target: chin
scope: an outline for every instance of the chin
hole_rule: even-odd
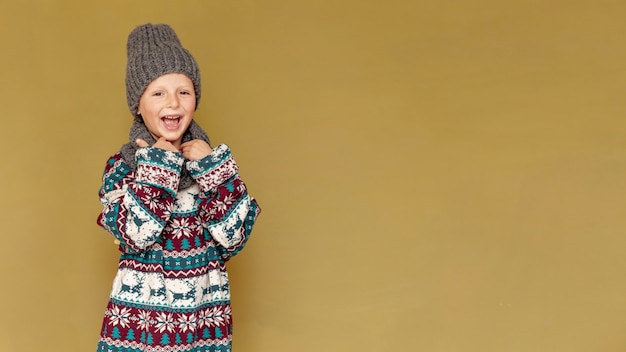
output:
[[[155,134],[154,135],[155,139],[158,139],[162,137],[169,141],[175,140],[182,137],[184,133],[181,131],[159,131]]]

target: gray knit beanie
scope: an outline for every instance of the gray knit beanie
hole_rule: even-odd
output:
[[[128,106],[135,118],[140,119],[137,113],[140,97],[151,82],[160,76],[171,73],[182,73],[189,77],[194,86],[196,98],[196,109],[200,99],[201,87],[199,67],[191,54],[181,44],[175,32],[168,24],[152,24],[148,23],[137,27],[129,34],[127,46],[126,89]]]

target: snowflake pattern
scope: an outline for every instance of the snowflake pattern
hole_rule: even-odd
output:
[[[158,197],[150,188],[147,187],[143,189],[144,193],[142,197],[141,198],[142,202],[152,211],[155,211],[160,208],[160,201]]]
[[[110,320],[110,324],[114,326],[118,325],[124,328],[128,327],[131,313],[130,309],[126,307],[121,308],[115,305],[109,312],[110,316],[111,316]]]
[[[213,325],[217,326],[223,326],[226,321],[225,317],[223,316],[223,312],[221,311],[219,307],[215,306],[217,307],[210,308],[207,313],[205,317],[207,327]]]
[[[189,331],[192,332],[196,329],[197,323],[196,315],[194,314],[186,315],[184,314],[180,316],[178,320],[179,324],[179,328],[181,332],[185,332]]]
[[[139,327],[144,330],[148,330],[151,323],[151,312],[146,310],[140,310],[137,317]]]
[[[167,313],[161,312],[157,314],[156,321],[156,331],[161,332],[161,333],[167,330],[169,332],[173,332],[174,330],[174,321],[172,313]]]
[[[208,324],[206,324],[207,314],[205,310],[202,310],[198,312],[198,314],[197,325],[199,329],[205,326],[205,325],[208,326]]]
[[[228,194],[223,200],[216,200],[215,203],[217,209],[222,212],[227,210],[229,205],[232,205],[234,200],[234,196],[233,198],[232,195]]]
[[[174,238],[191,237],[191,232],[193,227],[191,223],[190,218],[186,217],[178,218],[172,219],[170,226],[171,232]]]

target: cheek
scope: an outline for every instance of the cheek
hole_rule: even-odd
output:
[[[159,110],[157,107],[146,104],[139,109],[142,114],[142,116],[150,117],[157,116],[159,112]]]

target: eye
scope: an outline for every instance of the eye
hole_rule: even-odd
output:
[[[180,91],[180,94],[183,95],[191,95],[191,93],[192,92],[188,91],[184,90],[186,91]]]
[[[151,95],[155,96],[159,97],[157,96],[162,96],[163,94],[162,92],[158,91],[156,92],[155,92]]]

